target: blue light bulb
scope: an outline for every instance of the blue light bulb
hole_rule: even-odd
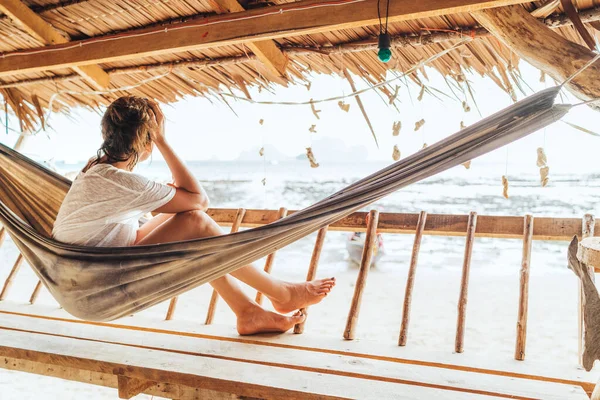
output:
[[[392,53],[390,49],[388,48],[380,48],[378,52],[378,56],[379,60],[385,63],[389,62],[390,61],[392,57]]]

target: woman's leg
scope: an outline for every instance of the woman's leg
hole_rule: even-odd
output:
[[[289,316],[285,316],[264,310],[244,293],[231,276],[227,275],[210,283],[235,313],[237,318],[237,329],[240,334],[251,334],[263,332],[283,332],[288,330],[296,324],[303,321],[305,317],[299,313]],[[189,212],[172,215],[160,214],[142,226],[138,234],[136,245],[164,243],[209,236],[212,231],[208,229],[203,229],[207,219],[211,219],[206,214],[199,212]]]
[[[279,280],[252,265],[248,265],[233,272],[232,275],[245,283],[261,292],[268,297],[277,311],[287,313],[318,303],[328,294],[335,284],[335,278],[315,280],[309,282],[291,283]],[[177,214],[177,219],[169,220],[168,225],[164,221],[158,222],[153,220],[160,219],[162,214],[155,217],[141,228],[140,233],[147,224],[155,224],[154,229],[144,234],[138,233],[138,240],[135,244],[161,243],[184,240],[195,238],[215,236],[224,234],[221,229],[205,212],[197,211]]]

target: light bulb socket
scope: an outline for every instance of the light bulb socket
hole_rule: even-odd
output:
[[[378,47],[380,50],[383,49],[390,49],[391,47],[391,38],[390,34],[386,32],[387,33],[381,33],[378,38]]]

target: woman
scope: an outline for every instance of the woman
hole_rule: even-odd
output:
[[[221,228],[205,213],[210,203],[205,191],[169,145],[165,137],[164,116],[156,102],[131,96],[118,98],[107,109],[101,121],[103,144],[97,154],[80,173],[74,181],[59,211],[53,230],[53,237],[61,242],[89,246],[124,246],[158,244],[221,235]],[[298,311],[290,316],[284,315],[321,301],[335,285],[335,278],[298,283],[289,283],[278,280],[249,264],[211,283],[237,316],[237,331],[243,335],[265,332],[285,332],[306,318]],[[150,157],[154,145],[161,152],[173,176],[174,184],[164,185],[131,172],[138,163]],[[267,311],[243,293],[233,276],[261,292],[270,300],[278,313]],[[138,221],[141,216],[151,211],[158,214],[140,227]]]

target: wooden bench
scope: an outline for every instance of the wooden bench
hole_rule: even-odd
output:
[[[362,398],[395,399],[479,399],[498,398],[541,399],[588,399],[586,391],[593,387],[594,379],[590,377],[555,375],[547,371],[537,375],[532,371],[533,364],[514,361],[515,365],[508,368],[489,359],[474,361],[471,356],[466,363],[448,363],[449,356],[432,355],[413,359],[409,349],[396,346],[385,346],[363,341],[350,342],[336,339],[293,334],[244,338],[237,336],[230,328],[226,334],[217,326],[202,326],[180,321],[169,321],[169,329],[148,326],[149,321],[134,317],[122,320],[118,323],[93,323],[77,320],[60,310],[51,311],[44,307],[3,303],[0,312],[0,365],[5,368],[118,388],[120,397],[127,398],[141,392],[174,399],[229,398],[233,395],[258,398],[313,399]]]

